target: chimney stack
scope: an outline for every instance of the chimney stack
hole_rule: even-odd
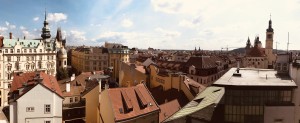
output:
[[[71,79],[70,77],[70,81],[76,80],[75,79],[75,74],[72,74]]]
[[[12,32],[10,32],[9,35],[9,39],[12,39]]]
[[[24,36],[24,41],[26,38],[26,36]]]
[[[3,42],[4,38],[1,34],[0,36],[0,47],[3,47]]]
[[[66,82],[66,92],[70,92],[70,85],[71,87],[70,83],[72,82]]]

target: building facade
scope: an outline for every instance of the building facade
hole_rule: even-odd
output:
[[[13,123],[62,123],[62,102],[63,100],[62,93],[54,76],[47,74],[43,72],[30,72],[28,73],[24,73],[14,74],[14,77],[11,89],[9,95],[10,100],[9,103],[10,122]]]
[[[50,75],[55,76],[56,74],[57,67],[67,67],[63,64],[57,64],[57,61],[65,62],[67,59],[67,54],[58,54],[58,52],[63,51],[65,42],[62,38],[56,38],[61,36],[61,32],[59,27],[57,37],[51,39],[49,24],[46,18],[46,12],[45,17],[44,26],[42,30],[41,38],[39,39],[30,40],[25,37],[22,39],[12,39],[12,33],[10,33],[9,38],[5,38],[2,36],[0,36],[0,83],[1,101],[0,106],[2,107],[8,104],[7,95],[12,83],[13,78],[13,74],[21,72],[43,71]]]
[[[273,43],[274,31],[272,27],[272,22],[270,18],[268,27],[266,30],[266,35],[265,48],[262,48],[261,43],[258,36],[256,37],[255,38],[254,42],[254,46],[252,46],[250,40],[248,36],[248,38],[245,49],[245,57],[243,58],[242,65],[244,67],[249,67],[265,69],[271,69],[275,67],[276,54],[274,53],[273,52]]]
[[[108,63],[109,60],[107,48],[97,47],[79,47],[74,50],[71,51],[72,57],[72,67],[74,67],[78,72],[82,72],[97,71],[107,69],[109,64]]]

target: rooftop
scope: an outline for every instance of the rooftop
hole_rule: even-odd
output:
[[[181,109],[179,108],[181,108],[177,99],[176,99],[174,100],[173,100],[169,102],[163,104],[159,106],[161,110],[160,114],[159,115],[159,122],[162,122],[163,121],[172,115],[179,110]]]
[[[175,120],[192,114],[196,112],[200,111],[205,108],[215,104],[218,104],[222,98],[225,92],[225,89],[222,87],[218,87],[210,86],[212,87],[207,87],[204,91],[200,93],[190,102],[181,109],[172,115],[172,116],[165,120],[166,122]],[[203,114],[202,118],[206,118],[205,119],[212,115],[212,114],[208,116],[206,113],[203,113]],[[199,117],[201,117],[200,115]]]
[[[231,68],[228,72],[224,74],[221,78],[214,83],[214,85],[218,85],[225,86],[223,85],[232,86],[277,86],[281,87],[284,86],[293,87],[297,87],[297,86],[293,80],[288,76],[280,75],[277,74],[277,71],[276,71],[272,69],[266,69],[246,68],[240,68],[239,73],[242,75],[240,76],[235,76],[232,74],[236,73],[237,68]]]
[[[121,88],[107,89],[108,93],[112,106],[115,118],[115,121],[121,121],[126,120],[150,113],[159,110],[159,108],[157,104],[144,84],[139,84],[133,87]]]

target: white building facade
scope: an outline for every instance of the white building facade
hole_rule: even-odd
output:
[[[8,103],[8,92],[11,86],[12,81],[13,77],[13,74],[21,72],[43,71],[55,77],[56,73],[57,67],[66,67],[67,57],[64,47],[66,41],[62,39],[60,28],[57,31],[57,35],[55,38],[51,38],[50,30],[48,24],[45,13],[45,18],[44,25],[40,39],[29,40],[24,37],[24,39],[12,39],[12,34],[11,32],[9,38],[5,38],[0,35],[0,107],[6,106]],[[64,64],[57,64],[57,61],[60,61]]]

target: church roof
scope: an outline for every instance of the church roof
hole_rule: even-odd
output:
[[[254,57],[262,57],[267,56],[262,52],[261,48],[257,47],[259,46],[254,46],[256,47],[253,47],[249,53],[248,55],[247,53],[247,56]]]

